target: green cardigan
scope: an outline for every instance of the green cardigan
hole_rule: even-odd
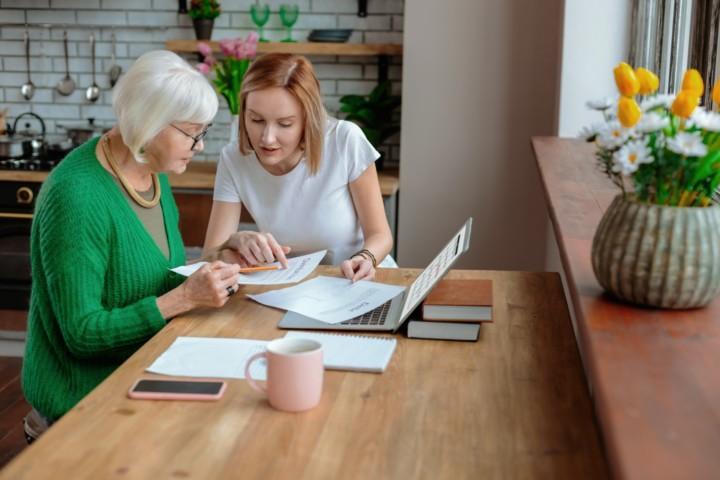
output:
[[[166,324],[157,306],[157,297],[176,287],[184,279],[168,270],[185,263],[185,253],[178,226],[179,216],[166,175],[161,175],[161,204],[170,253],[168,261],[134,212],[110,174],[101,166],[95,154],[97,138],[75,149],[50,174],[42,187],[37,200],[31,234],[32,289],[22,381],[25,397],[40,413],[52,419],[60,418]]]

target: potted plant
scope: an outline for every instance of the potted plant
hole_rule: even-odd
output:
[[[341,111],[347,114],[346,120],[353,121],[359,125],[372,145],[379,150],[383,142],[400,130],[399,123],[395,117],[395,111],[401,104],[400,96],[392,95],[391,81],[383,81],[376,86],[369,95],[346,95],[340,98]],[[376,162],[378,169],[383,169],[384,157],[381,152],[381,158]]]
[[[704,87],[700,73],[692,69],[685,73],[680,92],[675,95],[657,95],[658,79],[651,71],[622,63],[614,71],[620,99],[587,103],[591,107],[603,112],[605,122],[586,129],[583,136],[597,145],[596,157],[600,168],[621,190],[601,219],[592,243],[592,264],[595,275],[602,287],[619,299],[641,305],[664,308],[688,308],[704,306],[720,292],[720,207],[712,201],[720,181],[720,114],[699,106]],[[720,104],[720,81],[713,90],[713,103]]]
[[[192,18],[197,40],[208,40],[211,38],[214,21],[221,13],[221,9],[217,0],[192,0],[188,14]]]

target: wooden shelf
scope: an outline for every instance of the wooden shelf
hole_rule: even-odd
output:
[[[294,43],[269,42],[258,44],[258,53],[272,53],[279,52],[306,55],[333,55],[356,56],[397,55],[403,55],[403,44],[373,44],[339,43],[301,42]],[[179,53],[197,53],[197,40],[169,40],[165,42],[166,49]],[[220,52],[219,41],[205,41],[210,45],[214,52]]]

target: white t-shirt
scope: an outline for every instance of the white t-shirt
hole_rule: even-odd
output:
[[[360,128],[352,122],[328,118],[325,135],[323,153],[318,172],[312,177],[307,163],[303,158],[293,170],[283,175],[272,175],[264,169],[253,152],[248,155],[241,155],[237,142],[225,146],[221,154],[215,181],[214,200],[235,203],[242,202],[256,221],[260,232],[271,233],[280,244],[292,247],[290,257],[325,249],[329,252],[322,263],[337,265],[362,248],[363,234],[348,185],[358,178],[380,155],[369,142]]]

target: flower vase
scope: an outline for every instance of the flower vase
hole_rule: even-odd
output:
[[[601,286],[617,298],[630,303],[646,306],[671,309],[697,308],[707,305],[720,291],[720,206],[714,205],[707,207],[678,207],[641,203],[621,194],[616,197],[601,220],[594,237],[592,247],[592,264],[595,275]]]
[[[239,142],[239,115],[231,115],[231,121],[230,142],[235,143]]]

